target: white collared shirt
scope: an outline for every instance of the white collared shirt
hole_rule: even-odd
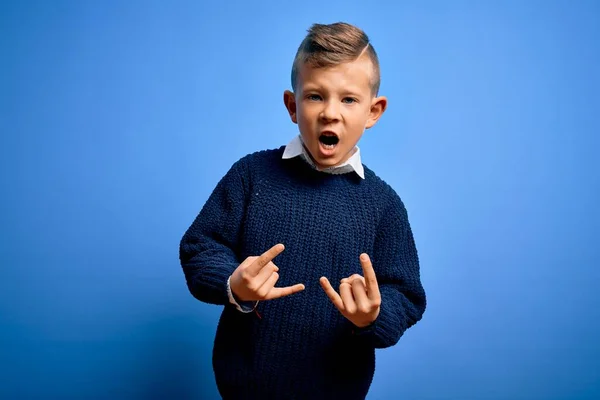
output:
[[[364,169],[361,160],[359,147],[355,146],[355,151],[353,155],[341,165],[322,169],[320,171],[333,174],[341,174],[353,171],[357,173],[364,180]],[[293,158],[299,156],[303,158],[306,162],[314,168],[318,169],[310,155],[306,149],[301,138],[301,135],[297,135],[289,142],[284,151],[282,158],[285,159]]]

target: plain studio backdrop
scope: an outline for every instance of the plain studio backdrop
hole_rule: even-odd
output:
[[[429,304],[423,320],[407,332],[395,347],[378,351],[376,372],[369,399],[591,399],[600,397],[600,247],[599,243],[600,139],[600,2],[566,1],[517,1],[261,2],[71,1],[3,2],[0,6],[0,359],[0,398],[89,399],[212,399],[217,397],[211,366],[212,342],[221,308],[197,302],[188,292],[178,258],[178,242],[220,178],[238,158],[253,151],[285,145],[297,132],[284,110],[281,93],[290,87],[290,71],[294,53],[311,23],[352,22],[368,32],[383,64],[381,93],[389,97],[389,109],[375,128],[366,132],[360,144],[364,162],[397,190],[407,206],[417,245]]]

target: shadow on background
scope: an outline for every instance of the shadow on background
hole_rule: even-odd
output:
[[[155,318],[132,329],[123,330],[110,336],[106,335],[89,339],[90,334],[80,340],[47,338],[40,331],[32,331],[2,323],[1,341],[12,344],[3,349],[3,382],[0,386],[0,398],[7,399],[25,398],[72,399],[219,399],[212,371],[211,356],[214,328],[207,324],[212,319],[200,314],[197,319],[170,315]]]

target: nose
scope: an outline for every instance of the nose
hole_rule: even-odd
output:
[[[340,112],[339,105],[337,102],[329,100],[323,103],[323,108],[320,114],[321,119],[328,122],[332,121],[336,121],[340,118],[339,113]]]

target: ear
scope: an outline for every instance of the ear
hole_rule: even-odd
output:
[[[373,98],[371,104],[370,113],[365,128],[368,129],[374,126],[379,119],[385,111],[387,107],[387,98],[383,96]]]
[[[297,110],[295,97],[294,93],[288,90],[286,90],[283,97],[284,103],[287,110],[293,123],[297,123]]]

